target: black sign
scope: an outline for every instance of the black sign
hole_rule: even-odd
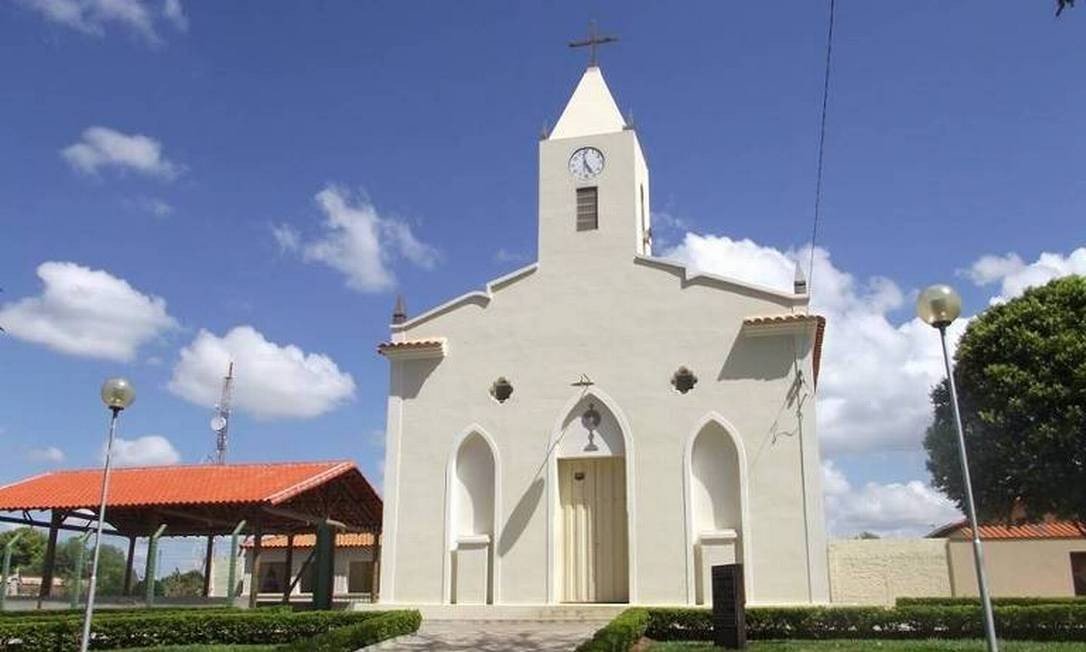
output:
[[[746,649],[745,596],[742,563],[712,566],[712,612],[715,646],[731,649]]]

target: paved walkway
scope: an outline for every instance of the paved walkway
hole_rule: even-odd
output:
[[[367,649],[400,652],[415,652],[424,650],[498,652],[520,651],[529,652],[569,652],[608,621],[535,621],[425,620],[416,634],[387,641]]]

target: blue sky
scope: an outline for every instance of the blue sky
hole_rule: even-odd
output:
[[[651,167],[659,251],[722,272],[769,283],[810,240],[827,6],[823,3],[626,3],[192,3],[125,0],[116,14],[95,0],[17,0],[0,4],[0,316],[10,333],[0,338],[0,484],[45,469],[97,464],[107,416],[96,394],[102,378],[123,373],[137,384],[138,400],[121,422],[131,459],[201,461],[213,448],[208,422],[224,350],[268,353],[278,366],[256,380],[239,361],[239,407],[232,425],[231,460],[352,457],[373,479],[380,477],[387,367],[373,349],[383,338],[397,291],[416,313],[534,260],[536,228],[536,145],[541,127],[554,122],[586,63],[566,46],[593,17],[622,40],[601,52],[605,76],[622,109],[632,111]],[[1086,84],[1085,16],[1072,9],[1056,20],[1048,3],[975,2],[838,3],[819,259],[812,290],[841,332],[858,336],[827,341],[827,386],[821,423],[834,530],[918,531],[953,512],[927,489],[920,444],[934,337],[910,327],[912,296],[926,284],[947,279],[963,290],[969,315],[1031,283],[1086,269],[1083,217],[1086,212]],[[118,304],[100,315],[62,291],[88,284]],[[96,342],[73,342],[88,322],[98,327]],[[103,356],[102,340],[123,343]]]

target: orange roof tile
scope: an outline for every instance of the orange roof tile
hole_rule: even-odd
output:
[[[372,533],[338,533],[336,537],[336,546],[342,548],[369,547],[373,545],[374,538]],[[287,548],[287,537],[282,535],[265,536],[262,541],[262,548]],[[315,546],[316,534],[296,534],[294,538],[294,548],[309,548]],[[251,548],[253,544],[251,537],[241,545],[245,548]]]
[[[417,339],[383,342],[378,345],[377,350],[379,354],[386,355],[391,353],[408,352],[443,352],[446,340],[443,338],[428,338],[424,339]]]
[[[324,462],[294,462],[288,463],[173,466],[121,468],[111,471],[108,504],[115,507],[134,506],[251,503],[279,504],[309,489],[355,468],[349,460]],[[0,511],[94,508],[99,504],[102,469],[82,469],[50,472],[0,487]]]
[[[774,315],[748,317],[744,319],[744,324],[754,326],[776,324],[783,324],[809,322],[824,322],[825,318],[819,315],[803,313],[787,313]]]
[[[1050,520],[1037,523],[1025,523],[1013,525],[997,524],[980,524],[980,536],[982,540],[997,539],[1045,539],[1086,538],[1086,523],[1077,523],[1073,521]],[[965,519],[942,527],[931,533],[928,537],[937,538],[950,537],[972,539],[972,529]]]

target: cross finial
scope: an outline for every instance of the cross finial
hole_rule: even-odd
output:
[[[572,48],[585,47],[589,47],[590,55],[589,67],[597,67],[597,50],[599,45],[618,41],[617,37],[607,36],[600,36],[598,32],[597,21],[591,20],[589,26],[589,31],[588,38],[584,40],[570,42],[568,46]]]

